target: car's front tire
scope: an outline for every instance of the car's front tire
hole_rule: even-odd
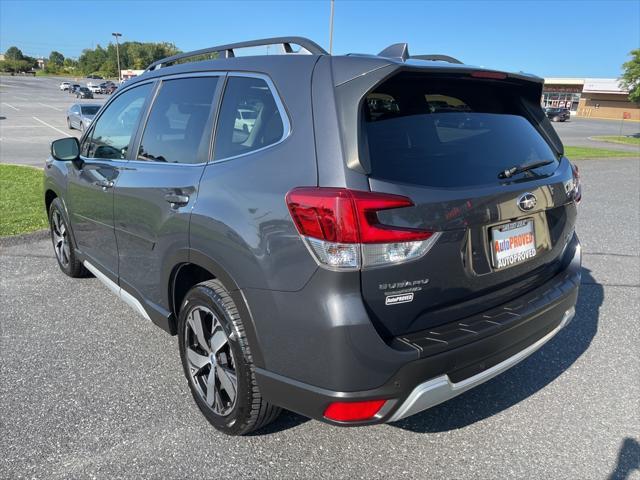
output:
[[[229,435],[243,435],[260,428],[273,421],[280,413],[280,408],[272,405],[263,399],[256,381],[252,356],[242,320],[232,299],[222,284],[216,279],[197,284],[186,295],[180,310],[178,329],[180,354],[185,375],[195,402],[207,420],[217,429]]]
[[[62,203],[57,197],[52,202],[49,209],[49,218],[50,232],[55,254],[60,268],[66,275],[76,278],[88,276],[88,272],[80,261],[78,260],[65,216]]]
[[[72,130],[73,128],[71,124],[70,120],[67,116],[66,122],[67,120],[67,126],[69,130]]]

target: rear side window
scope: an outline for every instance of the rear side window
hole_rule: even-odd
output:
[[[206,162],[208,158],[211,129],[211,118],[212,104],[218,80],[218,77],[207,76],[163,81],[150,112],[138,151],[137,159],[141,160],[174,163],[185,163],[189,164]]]
[[[400,74],[378,87],[375,91],[368,94],[363,106],[364,131],[371,165],[371,177],[437,187],[461,187],[494,183],[498,182],[498,173],[512,166],[552,159],[553,164],[530,171],[528,175],[549,175],[557,168],[557,159],[549,146],[532,124],[525,118],[517,87],[473,79],[430,79],[424,76]]]
[[[90,157],[108,159],[125,159],[127,155],[127,150],[132,136],[135,132],[144,103],[152,88],[151,84],[145,84],[126,91],[112,101],[98,119],[94,126],[90,141],[86,141],[82,148],[83,155]]]
[[[220,112],[215,141],[214,159],[218,160],[252,152],[279,142],[284,136],[284,122],[268,84],[263,79],[246,77],[230,77],[227,82]]]

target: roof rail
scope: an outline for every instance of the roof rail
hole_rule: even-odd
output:
[[[418,60],[439,61],[444,61],[449,63],[460,64],[464,63],[453,57],[447,55],[435,54],[429,54],[427,55],[420,55],[412,56],[409,58]]]
[[[293,37],[278,37],[254,40],[218,46],[182,53],[161,59],[151,64],[147,67],[146,71],[150,71],[158,69],[183,59],[211,53],[223,54],[223,58],[230,58],[235,57],[234,50],[242,48],[281,44],[286,53],[294,53],[291,45],[297,45],[310,54],[317,55],[326,55],[328,54],[323,48],[313,41],[303,37],[291,36]]]

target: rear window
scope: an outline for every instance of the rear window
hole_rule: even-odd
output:
[[[95,115],[98,111],[100,107],[96,106],[82,106],[81,109],[83,115]]]
[[[545,160],[556,160],[551,164],[520,175],[538,176],[551,174],[558,165],[555,154],[531,123],[522,114],[522,104],[519,100],[517,87],[473,79],[426,79],[423,75],[399,74],[367,95],[364,104],[364,124],[372,177],[389,180],[438,187],[459,187],[494,183],[498,182],[498,173],[513,166]]]

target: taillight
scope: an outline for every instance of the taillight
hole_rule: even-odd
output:
[[[420,257],[426,253],[438,237],[434,232],[403,227],[398,227],[381,224],[377,215],[379,211],[413,206],[413,202],[406,197],[389,194],[359,191],[341,188],[311,187],[301,187],[291,190],[286,197],[286,202],[298,231],[306,242],[317,261],[322,265],[331,269],[354,269],[402,262]]]
[[[476,78],[495,79],[505,79],[507,78],[507,74],[502,72],[488,71],[474,71],[470,73],[471,76]]]
[[[369,401],[345,402],[335,402],[330,404],[326,409],[324,413],[324,417],[331,420],[345,422],[370,420],[378,413],[386,401],[387,400],[367,400]]]

